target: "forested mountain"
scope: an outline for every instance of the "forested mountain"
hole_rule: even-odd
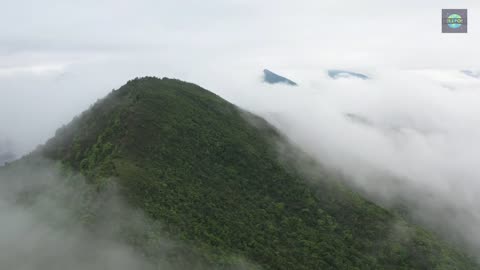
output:
[[[272,127],[262,119],[240,109],[212,93],[196,85],[173,79],[147,77],[130,81],[124,86],[112,92],[58,131],[55,136],[25,159],[44,157],[61,162],[65,170],[80,172],[99,193],[112,181],[118,186],[120,194],[131,206],[144,212],[149,219],[160,222],[163,226],[153,228],[148,237],[154,238],[164,232],[192,248],[198,256],[213,266],[227,267],[236,263],[235,258],[240,257],[264,269],[478,269],[477,265],[467,256],[443,242],[427,231],[405,221],[401,217],[366,200],[326,174],[319,176],[315,185],[294,167],[279,158],[278,145],[286,144],[286,140]],[[156,257],[148,252],[149,247],[147,239],[136,239],[133,246],[145,253],[145,259],[155,261]],[[9,166],[21,166],[21,162]]]

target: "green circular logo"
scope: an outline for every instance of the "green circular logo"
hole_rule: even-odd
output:
[[[447,23],[450,28],[455,29],[460,28],[463,24],[463,19],[460,15],[456,14],[450,14],[447,19]]]

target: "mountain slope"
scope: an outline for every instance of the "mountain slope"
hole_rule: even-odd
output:
[[[134,80],[112,93],[61,129],[37,153],[62,162],[67,166],[82,172],[93,184],[100,187],[110,180],[118,182],[123,196],[134,206],[140,208],[152,219],[161,221],[170,234],[194,246],[212,263],[229,264],[232,255],[238,255],[266,269],[478,269],[468,257],[446,245],[424,230],[408,224],[400,218],[360,197],[326,176],[315,187],[308,184],[307,179],[278,159],[277,143],[283,138],[263,120],[239,109],[217,96],[195,85],[172,79],[143,78]]]

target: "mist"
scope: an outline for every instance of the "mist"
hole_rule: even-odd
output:
[[[2,227],[0,231],[0,266],[10,269],[38,270],[73,269],[163,269],[167,270],[198,269],[213,269],[210,265],[196,254],[193,248],[169,238],[163,228],[160,222],[149,219],[143,212],[128,205],[120,194],[113,179],[104,179],[101,190],[86,181],[84,177],[71,171],[66,171],[60,164],[43,159],[27,158],[4,167],[0,173],[0,216],[2,220]],[[230,269],[259,269],[238,257],[238,264]]]
[[[349,184],[387,207],[408,204],[413,217],[458,242],[466,243],[472,251],[480,250],[480,238],[476,232],[480,224],[479,178],[480,88],[480,80],[461,72],[466,69],[478,73],[480,60],[478,52],[480,2],[472,0],[456,1],[459,8],[469,8],[469,33],[465,35],[444,35],[440,33],[440,13],[442,8],[451,8],[451,1],[441,0],[388,2],[376,0],[357,2],[348,0],[338,1],[210,1],[200,3],[188,0],[174,1],[41,1],[22,0],[3,3],[6,13],[0,20],[0,143],[1,153],[11,153],[4,161],[27,154],[55,134],[55,130],[100,98],[132,78],[144,76],[172,77],[196,83],[232,102],[265,118],[318,162],[342,173]],[[54,251],[27,240],[43,234],[35,231],[27,238],[32,223],[39,223],[38,230],[52,234],[52,239],[62,239],[62,232],[55,232],[29,209],[20,208],[6,198],[12,189],[1,188],[0,198],[2,215],[10,217],[8,231],[0,232],[2,238],[12,236],[22,239],[17,250],[18,254],[30,254],[38,248],[49,257]],[[101,257],[120,257],[133,267],[142,262],[142,257],[123,244],[106,240],[107,250]],[[72,254],[85,247],[84,232],[75,228],[66,242],[54,240],[46,247],[60,247]],[[261,82],[261,72],[265,67],[298,83],[300,87],[272,86]],[[343,79],[333,80],[326,75],[329,69],[347,70],[367,74],[372,80]],[[25,261],[27,269],[36,261]]]
[[[445,0],[415,1],[411,0],[394,3],[372,0],[360,4],[350,0],[313,2],[304,0],[293,3],[289,1],[224,1],[214,0],[200,4],[192,0],[170,1],[84,1],[80,2],[50,0],[40,3],[30,0],[4,3],[7,13],[0,20],[0,140],[8,139],[13,142],[16,157],[27,153],[53,135],[56,128],[66,123],[81,111],[113,89],[119,87],[132,78],[144,76],[172,77],[197,83],[215,91],[223,91],[224,80],[249,82],[261,70],[268,68],[274,71],[284,71],[292,77],[309,72],[313,81],[327,69],[340,69],[377,72],[387,69],[476,70],[480,61],[476,52],[480,39],[473,25],[478,25],[475,13],[480,10],[480,2],[472,0],[458,1],[459,6],[468,7],[471,14],[471,34],[448,36],[440,34],[440,11],[451,3]]]

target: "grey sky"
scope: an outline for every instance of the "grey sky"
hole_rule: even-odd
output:
[[[476,50],[480,41],[479,30],[480,2],[471,0],[455,2],[455,7],[469,8],[469,35],[446,35],[440,33],[440,13],[442,8],[452,8],[451,1],[382,1],[378,0],[362,1],[252,1],[192,1],[185,0],[171,1],[140,0],[68,1],[50,0],[44,1],[3,1],[0,19],[0,102],[0,135],[18,141],[20,153],[27,151],[53,134],[53,130],[109,91],[135,76],[153,75],[174,77],[196,82],[215,91],[223,91],[220,79],[254,80],[253,76],[265,67],[294,75],[310,74],[312,80],[327,68],[356,69],[370,71],[393,69],[475,69],[480,61]]]

